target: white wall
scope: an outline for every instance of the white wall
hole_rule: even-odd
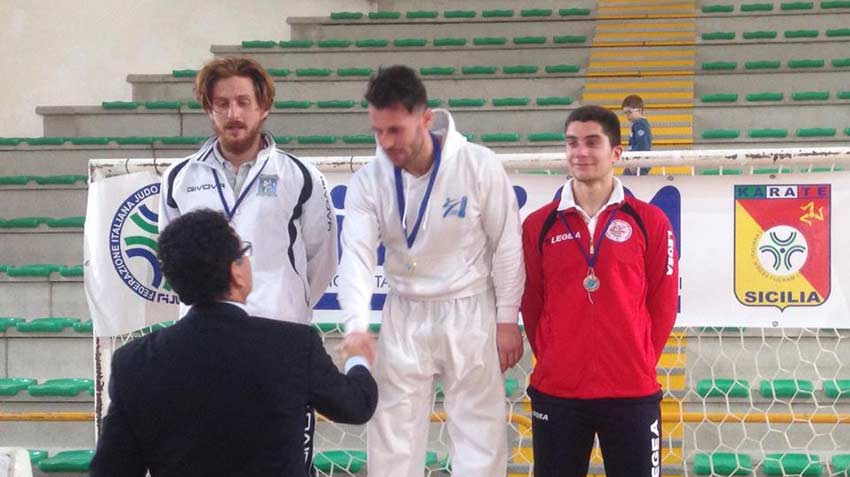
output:
[[[131,99],[131,87],[126,81],[126,74],[169,74],[173,69],[198,68],[212,57],[208,47],[213,44],[237,44],[244,40],[289,40],[289,28],[285,21],[288,16],[322,16],[334,11],[374,11],[374,4],[369,0],[92,0],[0,0],[0,137],[41,136],[43,131],[40,117],[34,113],[36,105],[98,105],[103,101]]]

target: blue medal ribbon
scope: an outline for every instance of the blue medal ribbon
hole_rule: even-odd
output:
[[[249,191],[262,173],[269,160],[268,157],[261,167],[259,171],[247,186],[243,187],[243,189],[232,209],[230,209],[224,196],[221,182],[218,176],[218,172],[214,169],[212,171],[221,203],[229,220],[231,220],[247,195]]]
[[[441,147],[438,138],[433,134],[429,133],[433,144],[433,164],[431,173],[425,194],[419,207],[417,220],[409,235],[405,223],[405,202],[401,168],[394,166],[395,187],[402,230],[406,240],[408,249],[412,248],[424,217],[441,162]]]
[[[593,270],[596,262],[598,258],[602,243],[603,243],[608,229],[613,220],[616,216],[619,209],[615,209],[611,214],[595,245],[595,253],[592,255],[588,252],[575,235],[568,222],[563,211],[558,213],[558,217],[565,226],[585,258],[590,270]],[[589,243],[593,246],[593,238],[592,235],[589,239]]]

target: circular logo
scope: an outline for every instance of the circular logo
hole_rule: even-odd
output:
[[[613,241],[622,243],[628,240],[632,235],[633,229],[629,223],[620,219],[615,219],[610,224],[606,232],[606,237]]]
[[[805,265],[808,255],[808,244],[803,234],[793,227],[785,225],[779,225],[769,229],[762,234],[757,243],[758,261],[763,270],[772,275],[781,277],[791,275],[797,272]]]
[[[171,290],[162,273],[159,261],[156,256],[158,232],[158,216],[155,210],[156,199],[160,192],[160,183],[153,183],[139,189],[124,200],[118,208],[111,222],[109,234],[109,244],[111,260],[118,276],[131,290],[141,297],[152,302],[177,303],[179,299]]]

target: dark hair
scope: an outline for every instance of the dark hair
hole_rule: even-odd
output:
[[[240,240],[223,214],[209,209],[199,209],[181,216],[170,223],[161,233],[158,240],[158,255],[164,275],[183,303],[188,305],[210,303],[225,297],[230,289],[230,265],[240,257]]]
[[[216,58],[209,62],[200,70],[195,79],[194,87],[196,96],[205,111],[210,112],[212,108],[212,91],[215,84],[218,80],[234,77],[242,77],[249,78],[253,84],[257,103],[262,110],[269,110],[273,104],[275,93],[274,81],[264,68],[256,61],[250,58],[232,57]]]
[[[378,109],[383,109],[391,107],[396,104],[402,104],[408,112],[412,112],[415,108],[427,106],[427,93],[424,85],[414,70],[406,66],[396,65],[385,68],[381,68],[370,78],[365,96],[369,104]]]
[[[644,104],[643,99],[638,95],[633,94],[626,97],[622,102],[622,107],[625,108],[627,107],[635,109],[644,109]]]
[[[575,122],[595,122],[600,124],[604,133],[608,138],[612,148],[621,145],[620,123],[616,114],[600,106],[592,105],[586,105],[578,108],[571,112],[566,120],[564,127],[565,132],[570,123]]]

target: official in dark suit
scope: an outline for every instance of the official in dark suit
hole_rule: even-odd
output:
[[[201,209],[184,215],[172,222],[160,235],[158,252],[166,278],[185,304],[193,305],[187,315],[172,326],[130,342],[114,352],[109,390],[111,402],[91,466],[91,476],[144,476],[147,470],[154,476],[267,476],[298,477],[311,475],[313,409],[339,423],[364,424],[373,414],[377,400],[377,388],[368,368],[374,357],[374,343],[342,349],[346,373],[340,373],[326,352],[317,331],[309,326],[248,316],[243,307],[252,285],[250,243],[241,241],[221,213]]]

